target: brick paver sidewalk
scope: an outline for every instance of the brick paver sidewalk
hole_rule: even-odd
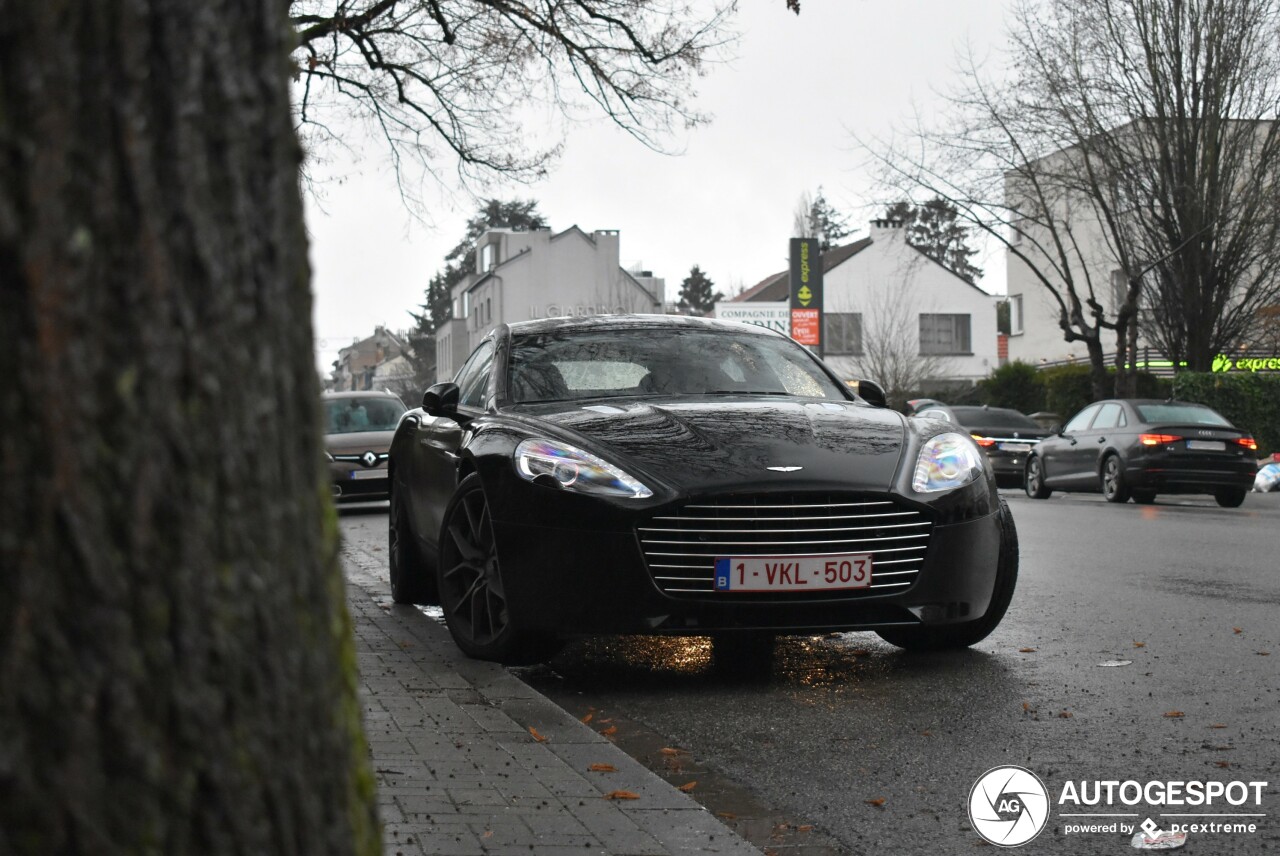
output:
[[[348,602],[355,629],[366,729],[378,785],[386,854],[542,854],[624,854],[628,856],[709,853],[759,856],[760,851],[745,842],[700,806],[502,668],[466,658],[454,646],[445,627],[417,609],[390,604],[380,556],[356,550],[343,551],[348,581]],[[633,794],[635,799],[608,799],[615,791]]]

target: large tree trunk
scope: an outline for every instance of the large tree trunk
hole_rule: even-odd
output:
[[[289,124],[286,3],[243,0],[0,0],[0,432],[0,852],[35,854],[377,853],[379,840],[356,695],[353,650],[335,555],[335,526],[324,491],[304,233],[296,177],[299,152]]]

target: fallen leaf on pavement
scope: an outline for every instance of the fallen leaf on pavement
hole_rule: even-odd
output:
[[[863,801],[867,804],[875,807],[879,807],[883,806],[886,802],[886,798],[881,797],[879,798],[870,799]]]
[[[1233,633],[1236,634],[1241,634],[1244,630],[1240,627],[1233,627]]]
[[[532,735],[536,742],[542,743],[547,741],[547,738],[539,733],[534,727],[529,727],[529,731],[531,735]]]
[[[678,787],[678,790],[682,791],[687,793],[693,790],[697,785],[696,779]]]
[[[611,736],[617,733],[619,727],[615,726],[611,726],[600,731],[599,733],[604,736]]]
[[[815,827],[811,824],[806,824],[795,827],[798,832],[810,832]]]
[[[617,772],[616,767],[610,764],[598,763],[596,764],[591,764],[588,769],[593,772]]]
[[[871,652],[870,650],[862,648],[858,648],[850,651],[851,656],[858,657],[870,656]]]
[[[731,812],[722,811],[716,813],[716,816],[724,819],[731,820],[737,820],[737,815]]]
[[[1163,713],[1163,717],[1168,718],[1180,718],[1184,717],[1184,713],[1180,711],[1174,710]]]
[[[1210,724],[1209,728],[1214,729],[1224,729],[1228,726],[1220,723]]]
[[[660,749],[661,754],[669,756],[675,756],[685,754],[687,754],[687,751],[682,749],[667,747]]]
[[[1138,648],[1142,648],[1146,646],[1146,643],[1134,640],[1133,643],[1133,647]]]
[[[925,736],[928,737],[932,736],[932,732],[929,730],[924,730],[920,732],[921,736]]]
[[[603,798],[607,800],[638,800],[640,796],[632,792],[621,790],[616,790],[604,795]]]
[[[589,712],[583,716],[580,721],[585,724],[585,723],[589,723],[593,720],[594,716],[594,712]]]
[[[1231,763],[1227,761],[1216,761],[1215,765],[1220,768],[1229,768],[1231,765]]]
[[[1267,651],[1259,651],[1255,653],[1259,656],[1269,656],[1271,652]]]
[[[482,835],[482,839],[483,838],[487,839],[492,837],[494,833],[492,830],[485,830]]]
[[[1062,710],[1057,716],[1065,719],[1074,717],[1072,712],[1066,710]]]
[[[1020,653],[1033,653],[1037,652],[1037,648],[1027,647],[1023,647],[1018,649]]]

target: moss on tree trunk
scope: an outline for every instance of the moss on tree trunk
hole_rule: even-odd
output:
[[[379,838],[356,696],[354,657],[322,467],[306,246],[297,181],[299,152],[290,123],[285,2],[140,0],[0,0],[0,467],[0,852],[51,854],[376,853]]]

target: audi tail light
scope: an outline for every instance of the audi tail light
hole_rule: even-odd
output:
[[[1176,435],[1153,433],[1142,433],[1139,438],[1141,444],[1147,446],[1154,446],[1170,444],[1184,439],[1180,436]]]

